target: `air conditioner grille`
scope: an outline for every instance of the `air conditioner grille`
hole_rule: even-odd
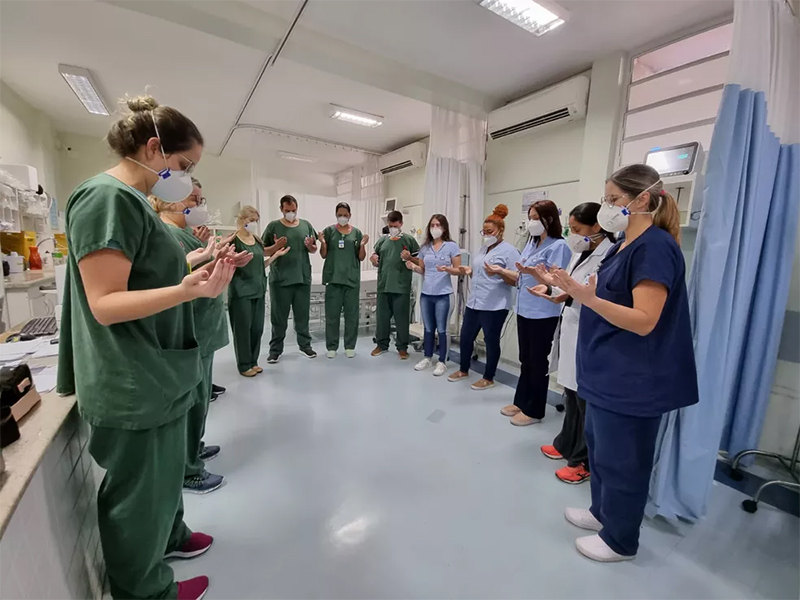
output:
[[[570,112],[568,107],[563,108],[508,127],[490,133],[493,140],[500,139],[512,135],[549,123],[569,118]]]
[[[386,175],[400,170],[408,168],[413,166],[412,160],[407,160],[402,162],[401,162],[382,169],[380,170],[382,174]]]

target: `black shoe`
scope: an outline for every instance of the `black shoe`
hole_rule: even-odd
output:
[[[221,449],[220,446],[214,445],[206,445],[200,453],[199,458],[204,461],[208,461],[216,458],[219,454]]]
[[[226,388],[212,383],[212,393],[217,395],[218,396],[222,395],[226,392]]]
[[[212,393],[210,399],[210,403],[212,403],[216,401],[219,398],[220,394],[214,393]]]
[[[278,363],[280,356],[279,354],[269,354],[267,361],[268,364],[274,364]]]
[[[308,358],[312,359],[317,357],[317,353],[314,351],[312,347],[307,347],[309,348],[301,348],[300,350],[301,354],[302,354]]]

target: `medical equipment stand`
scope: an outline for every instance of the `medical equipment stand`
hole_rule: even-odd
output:
[[[759,487],[752,499],[747,499],[742,502],[742,507],[746,512],[753,513],[757,511],[760,497],[763,491],[768,487],[777,485],[791,489],[800,490],[800,482],[796,470],[800,453],[800,427],[798,431],[791,457],[787,457],[780,454],[756,450],[747,450],[739,452],[734,458],[731,467],[732,471],[731,475],[733,479],[739,481],[743,479],[743,474],[738,468],[739,463],[744,456],[751,455],[757,455],[777,459],[788,472],[794,481],[788,481],[777,479],[771,480],[766,482]]]

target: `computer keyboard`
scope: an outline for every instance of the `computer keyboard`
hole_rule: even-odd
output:
[[[53,335],[58,331],[56,319],[53,315],[52,317],[37,317],[30,320],[24,325],[20,333],[39,337]]]

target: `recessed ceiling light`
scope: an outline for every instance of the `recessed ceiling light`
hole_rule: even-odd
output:
[[[565,14],[563,10],[559,10],[562,16],[556,14],[541,4],[530,0],[481,0],[480,5],[531,33],[540,36],[564,24],[564,18]]]
[[[60,64],[58,68],[60,73],[66,82],[84,106],[88,112],[98,115],[103,115],[107,116],[110,114],[104,101],[99,93],[89,70],[83,68]]]
[[[278,154],[280,158],[299,162],[310,163],[317,162],[314,158],[298,154],[290,153],[292,152],[279,151]]]
[[[359,125],[374,128],[383,125],[383,117],[364,112],[342,107],[331,103],[331,118],[332,118]]]

